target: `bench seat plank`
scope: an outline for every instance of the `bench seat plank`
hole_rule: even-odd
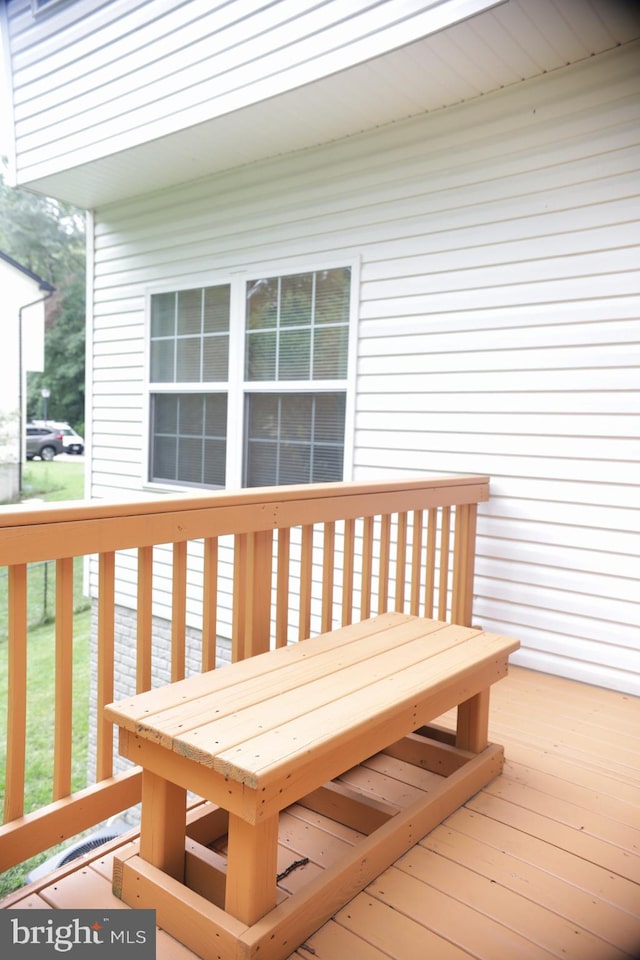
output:
[[[302,642],[252,657],[233,665],[233,678],[221,668],[192,676],[105,706],[105,716],[122,727],[137,732],[148,729],[151,734],[153,728],[152,719],[165,710],[170,713],[178,705],[185,711],[184,716],[188,718],[191,710],[200,711],[213,697],[248,681],[258,682],[263,678],[268,688],[271,675],[287,664],[309,659],[319,655],[324,655],[337,648],[344,649],[348,644],[387,630],[394,630],[399,624],[409,622],[412,618],[408,615],[390,612],[371,619],[358,622],[331,633],[307,639]],[[439,621],[426,621],[437,625]]]
[[[445,639],[438,639],[445,625],[435,621],[411,621],[401,623],[392,631],[386,628],[357,639],[338,648],[334,644],[320,654],[294,660],[282,658],[278,669],[270,671],[267,677],[253,677],[223,690],[178,703],[174,706],[148,715],[136,723],[136,733],[155,739],[170,749],[174,740],[183,740],[188,731],[197,729],[199,739],[206,744],[208,731],[213,730],[214,753],[219,752],[228,731],[234,730],[230,744],[267,724],[276,726],[286,718],[309,709],[310,701],[316,694],[318,704],[323,702],[323,685],[329,680],[328,688],[338,680],[343,684],[352,683],[354,689],[360,686],[368,671],[378,670],[383,676],[390,669],[384,657],[407,658],[407,662],[433,655],[445,644],[450,644],[452,635]],[[460,641],[479,631],[460,626]],[[246,734],[237,730],[238,724],[245,728]],[[304,700],[300,695],[304,687]],[[204,755],[201,762],[208,762]]]
[[[428,635],[417,623],[404,625],[395,635],[396,643],[384,633],[384,643],[374,644],[368,656],[369,643],[351,644],[348,651],[313,659],[320,668],[309,672],[304,663],[297,664],[295,670],[284,670],[272,675],[272,683],[268,691],[254,690],[254,683],[234,687],[235,697],[221,697],[193,729],[176,729],[172,726],[172,749],[216,769],[216,758],[224,751],[251,740],[258,734],[281,729],[284,724],[298,720],[318,708],[348,700],[353,694],[393,675],[433,659],[454,644],[463,644],[478,633],[470,628],[460,627],[439,630]]]
[[[508,654],[517,648],[517,642],[500,637],[484,634],[390,675],[312,710],[274,729],[252,736],[244,742],[217,754],[212,761],[213,768],[225,776],[247,784],[258,790],[271,784],[290,779],[309,756],[316,763],[324,756],[332,757],[337,772],[329,774],[328,779],[362,759],[358,751],[347,753],[340,746],[361,741],[366,755],[376,752],[388,744],[390,731],[398,721],[399,728],[407,727],[407,715],[416,714],[408,725],[416,728],[453,706],[469,699],[506,674]],[[394,739],[398,739],[408,731],[401,729]]]

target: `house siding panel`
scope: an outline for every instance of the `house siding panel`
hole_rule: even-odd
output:
[[[141,489],[144,412],[144,307],[147,288],[159,283],[179,285],[285,263],[289,271],[326,260],[361,259],[353,475],[362,480],[397,474],[488,473],[492,478],[491,501],[480,509],[475,617],[486,628],[519,635],[524,647],[514,658],[520,664],[640,693],[640,657],[637,628],[640,429],[640,285],[638,275],[640,96],[637,49],[627,49],[455,108],[313,150],[96,211],[92,494],[104,496]]]
[[[8,19],[14,84],[13,99],[19,172],[26,178],[37,168],[37,175],[96,159],[192,126],[323,78],[406,44],[426,33],[493,5],[496,0],[460,0],[435,4],[426,0],[326,0],[322,3],[301,4],[299,0],[212,2],[208,0],[150,0],[146,2],[77,0],[33,17],[30,0],[9,0]]]

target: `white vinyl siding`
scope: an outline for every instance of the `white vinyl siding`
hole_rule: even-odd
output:
[[[636,50],[618,51],[468,104],[320,148],[96,211],[95,254],[92,494],[102,497],[140,489],[145,422],[144,292],[156,283],[191,286],[207,276],[238,273],[248,278],[272,262],[274,274],[324,260],[361,262],[360,278],[355,282],[357,358],[354,429],[347,441],[346,465],[359,480],[406,474],[490,474],[492,499],[480,511],[474,618],[487,629],[516,634],[524,644],[515,662],[623,690],[639,693],[638,588],[640,417],[640,271],[638,267],[640,104]]]

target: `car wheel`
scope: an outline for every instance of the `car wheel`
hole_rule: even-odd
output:
[[[40,456],[42,460],[47,461],[52,461],[56,455],[56,451],[54,447],[48,446],[44,446],[40,451]]]

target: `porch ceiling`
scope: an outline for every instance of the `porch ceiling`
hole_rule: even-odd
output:
[[[640,12],[631,0],[530,0],[509,0],[465,21],[360,65],[161,138],[28,183],[28,187],[90,209],[139,194],[153,192],[239,166],[300,150],[365,131],[392,122],[473,99],[578,62],[640,37]]]

